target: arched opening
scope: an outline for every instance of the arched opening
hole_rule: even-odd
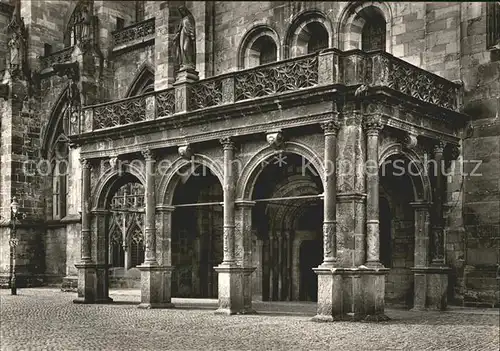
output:
[[[75,46],[82,35],[83,25],[83,21],[87,19],[89,9],[87,4],[83,1],[79,1],[71,15],[67,23],[66,28],[64,35],[64,41],[65,47]]]
[[[108,250],[110,281],[112,285],[131,287],[131,286],[138,287],[140,280],[140,272],[136,267],[143,263],[145,251],[144,242],[144,186],[132,175],[126,174],[116,182],[112,190],[109,205],[109,220],[107,224]]]
[[[312,53],[323,49],[328,48],[328,44],[329,38],[328,33],[325,27],[321,23],[317,22],[312,22],[307,25],[304,29],[304,34],[307,39],[307,52]]]
[[[318,266],[322,261],[322,230],[323,214],[321,200],[318,195],[323,192],[322,183],[318,173],[303,157],[296,154],[285,152],[269,158],[263,163],[264,167],[258,176],[252,194],[252,198],[256,203],[252,211],[252,225],[259,243],[254,253],[254,262],[260,262],[256,276],[262,281],[254,281],[256,294],[261,295],[263,300],[316,300],[317,280],[311,268]]]
[[[392,15],[390,6],[384,2],[353,2],[345,7],[340,17],[339,26],[339,48],[343,50],[360,49],[365,51],[382,50],[391,52],[392,43],[390,39],[391,37],[391,30]]]
[[[189,297],[218,298],[218,278],[214,268],[222,262],[223,256],[223,209],[221,205],[223,198],[223,190],[218,178],[205,166],[199,165],[189,175],[182,177],[175,190],[172,203],[176,208],[172,217],[172,264],[175,268],[172,275],[172,297]]]
[[[125,97],[129,97],[141,95],[154,91],[154,73],[152,69],[148,67],[144,67],[136,77],[130,87]]]
[[[330,41],[332,34],[331,24],[323,13],[316,11],[301,13],[292,23],[289,28],[285,42],[286,52],[287,57],[294,57],[311,53],[330,47]]]
[[[362,41],[361,49],[364,51],[382,50],[386,51],[386,21],[382,14],[374,8],[370,7],[365,9],[364,9],[360,15],[364,17],[365,23],[362,30],[361,37],[361,43]]]
[[[244,38],[240,49],[239,60],[239,64],[240,68],[250,68],[269,63],[277,61],[279,58],[279,52],[278,47],[279,39],[276,33],[266,26],[258,26],[250,31]]]
[[[390,304],[408,307],[412,307],[413,301],[414,281],[411,269],[414,265],[415,239],[415,221],[414,212],[410,202],[415,201],[414,194],[414,186],[410,174],[417,174],[411,163],[404,155],[393,155],[384,162],[380,170],[380,227],[380,258],[383,264],[390,270],[386,280],[386,302]]]

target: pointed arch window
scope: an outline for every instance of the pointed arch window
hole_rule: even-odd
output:
[[[144,67],[134,80],[129,89],[126,95],[128,97],[136,96],[148,93],[154,91],[154,72],[148,67]]]
[[[55,142],[52,148],[52,185],[52,218],[58,220],[64,218],[66,215],[68,191],[69,153],[68,141],[64,133],[61,133]]]
[[[496,1],[498,2],[493,2],[487,3],[487,49],[500,49],[500,2]]]

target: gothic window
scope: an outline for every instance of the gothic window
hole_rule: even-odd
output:
[[[55,142],[53,146],[52,171],[52,208],[53,210],[52,215],[53,219],[61,219],[66,216],[66,211],[68,191],[68,147],[67,140],[64,134],[61,134]]]
[[[491,2],[487,4],[487,48],[495,48],[500,49],[500,2]]]
[[[119,188],[111,200],[111,211],[112,215],[109,227],[109,259],[112,267],[123,267],[127,269],[134,267],[143,263],[144,259],[144,188],[142,184],[138,182],[129,182]]]
[[[286,34],[285,43],[286,53],[287,57],[295,57],[312,53],[328,48],[330,45],[330,40],[331,26],[325,15],[319,11],[309,11],[302,14],[292,22]]]
[[[81,29],[79,24],[82,18],[82,8],[81,4],[78,4],[71,16],[68,22],[64,38],[65,47],[69,47],[74,45],[77,43],[77,39],[80,33],[80,29]]]
[[[277,61],[277,48],[275,43],[269,36],[265,36],[256,42],[256,49],[259,50],[259,63],[260,65]]]
[[[154,91],[154,74],[152,70],[147,67],[145,67],[137,76],[134,80],[128,91],[126,96],[129,97],[136,96],[148,93]]]
[[[140,22],[144,20],[145,18],[145,3],[146,2],[138,0],[140,1],[136,1],[136,10],[135,8],[136,16],[136,22]]]
[[[366,16],[364,25],[362,31],[362,50],[365,51],[381,50],[385,50],[386,46],[386,22],[383,16],[377,12],[373,12],[372,16]]]

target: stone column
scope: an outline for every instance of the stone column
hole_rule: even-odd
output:
[[[336,181],[337,135],[339,127],[337,120],[332,120],[322,125],[325,136],[324,162],[325,168],[324,172],[325,174],[324,199],[323,198],[324,208],[323,235],[324,256],[322,266],[333,266],[337,260],[336,243],[336,202],[337,190]]]
[[[109,242],[108,233],[110,213],[107,209],[93,209],[92,212],[93,218],[92,225],[91,225],[93,234],[91,242],[92,242],[92,258],[95,259],[96,267],[96,273],[97,277],[96,282],[96,292],[97,290],[96,302],[103,303],[111,302],[113,300],[109,296]]]
[[[246,314],[253,314],[257,312],[252,307],[252,274],[257,268],[253,266],[252,233],[252,209],[256,202],[240,200],[241,201],[236,202],[237,213],[236,226],[236,259],[238,264],[240,264],[243,270],[242,282],[243,294],[243,308],[239,313]]]
[[[144,264],[149,265],[157,265],[156,256],[156,237],[155,218],[156,214],[155,195],[155,162],[153,154],[150,150],[145,150],[143,154],[145,161],[146,184],[145,185],[145,223],[145,260]]]
[[[78,285],[77,289],[78,297],[73,301],[76,303],[94,303],[97,298],[97,286],[96,265],[91,256],[91,216],[90,209],[91,165],[89,160],[85,159],[81,159],[82,169],[82,195],[81,218],[81,258],[79,263],[75,265],[78,270]]]
[[[141,308],[166,308],[171,307],[170,301],[165,301],[164,294],[164,279],[165,269],[158,264],[156,257],[156,229],[155,176],[155,160],[152,150],[145,150],[143,154],[145,161],[146,184],[145,185],[145,244],[145,262],[137,268],[141,271],[141,302],[138,307]]]
[[[367,249],[366,254],[366,266],[373,267],[382,267],[379,257],[380,251],[379,244],[380,244],[379,221],[379,168],[378,164],[379,154],[378,148],[379,140],[379,133],[383,126],[378,116],[368,118],[365,122],[365,126],[367,141],[367,157],[365,169],[366,171],[367,196],[366,203],[366,245]]]
[[[432,238],[433,242],[432,249],[432,266],[443,266],[445,262],[444,253],[443,210],[443,195],[444,191],[443,186],[443,169],[444,165],[443,154],[445,143],[443,142],[438,142],[434,147],[434,162],[435,160],[434,174],[436,178],[434,196],[434,211],[432,231]]]
[[[223,219],[224,223],[223,242],[223,262],[215,269],[218,273],[218,291],[219,307],[216,313],[221,314],[234,314],[243,310],[243,302],[242,279],[243,270],[241,266],[236,263],[235,254],[235,172],[233,165],[235,146],[231,138],[223,138],[220,141],[223,146],[224,158],[224,176],[223,189],[224,193],[223,200]]]
[[[412,270],[414,273],[414,310],[422,310],[426,308],[427,286],[427,276],[425,270],[429,263],[428,255],[429,249],[429,212],[430,204],[427,202],[422,201],[410,203],[410,205],[414,208],[415,216],[415,230],[414,266]]]

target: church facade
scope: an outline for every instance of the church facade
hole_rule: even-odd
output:
[[[317,301],[317,320],[356,319],[383,320],[385,304],[417,309],[445,309],[448,304],[498,307],[500,196],[498,177],[500,170],[500,5],[496,3],[294,2],[108,1],[16,1],[0,2],[0,22],[7,30],[0,37],[0,62],[1,170],[0,283],[7,288],[14,277],[18,286],[56,285],[76,294],[75,303],[110,303],[109,287],[141,287],[141,308],[172,308],[172,297],[219,298],[219,313],[253,313],[252,300],[287,301]],[[23,216],[11,215],[14,196]]]

